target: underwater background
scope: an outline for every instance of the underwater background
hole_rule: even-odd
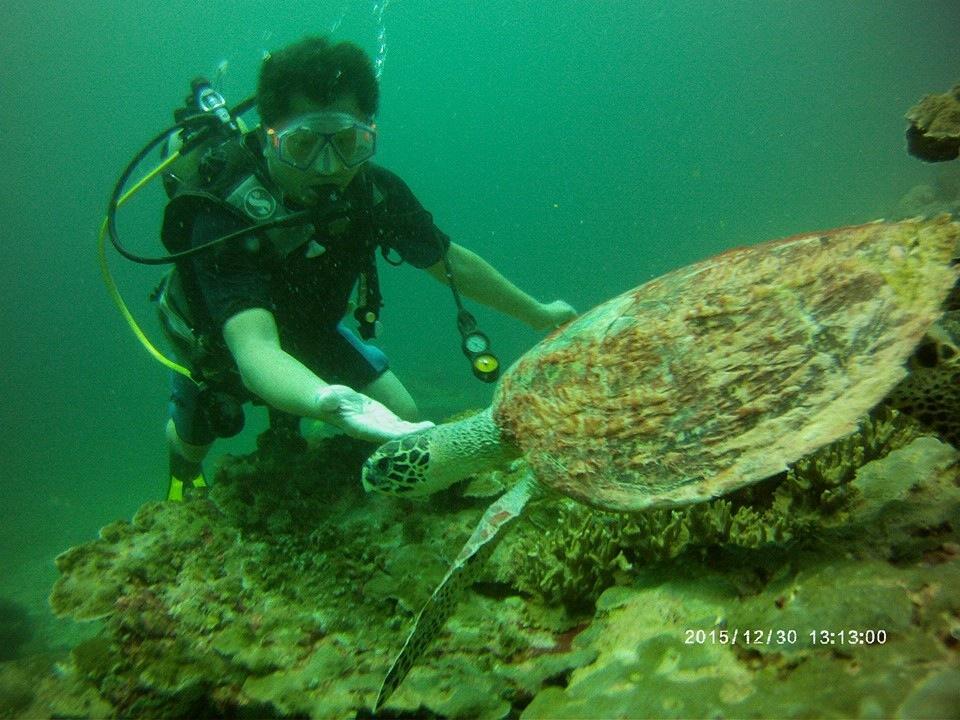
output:
[[[95,258],[96,234],[117,174],[144,143],[168,124],[196,75],[216,76],[230,104],[252,92],[261,55],[311,32],[361,43],[382,66],[378,161],[401,175],[451,239],[471,248],[540,300],[562,298],[582,310],[661,273],[727,248],[804,231],[890,217],[910,188],[957,170],[923,164],[905,154],[903,113],[926,93],[942,92],[960,80],[960,6],[955,2],[554,2],[392,0],[344,2],[12,2],[6,2],[0,101],[4,171],[0,199],[7,253],[3,267],[0,484],[0,598],[22,604],[36,618],[40,644],[55,645],[70,634],[47,616],[46,598],[56,576],[53,557],[165,492],[167,373],[136,343],[104,291]],[[475,381],[461,352],[450,291],[410,268],[381,268],[385,330],[380,344],[430,420],[488,404],[492,388]],[[156,255],[163,196],[158,183],[121,211],[120,229],[131,250]],[[154,340],[161,341],[147,297],[159,278],[159,269],[132,265],[111,253],[111,268],[131,309]],[[470,304],[506,366],[539,338],[516,322]],[[225,452],[250,452],[266,414],[254,409],[242,436],[216,446],[208,464]]]

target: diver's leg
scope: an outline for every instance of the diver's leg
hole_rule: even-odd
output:
[[[166,499],[173,501],[181,501],[191,494],[202,494],[207,486],[203,469],[202,462],[212,444],[202,445],[193,445],[185,442],[178,434],[174,420],[171,417],[167,424],[166,430],[168,450],[169,478]]]
[[[407,389],[391,370],[386,370],[377,378],[365,386],[359,389],[360,392],[382,403],[403,419],[412,422],[419,420],[419,411],[413,398]]]
[[[169,463],[169,482],[167,492],[167,500],[182,501],[186,495],[204,492],[207,486],[202,467],[202,462],[210,448],[215,437],[208,425],[197,402],[198,396],[197,387],[193,382],[179,374],[174,374],[172,385],[169,419],[166,426],[166,435]]]
[[[166,424],[166,435],[168,448],[171,453],[175,453],[189,462],[196,463],[202,463],[213,443],[201,445],[195,445],[188,443],[181,438],[177,430],[175,420],[171,417]]]
[[[380,349],[361,340],[341,323],[334,330],[325,341],[326,358],[332,371],[329,377],[324,376],[328,381],[344,384],[382,403],[404,420],[413,422],[419,419],[418,408],[410,393],[389,368],[388,358]]]

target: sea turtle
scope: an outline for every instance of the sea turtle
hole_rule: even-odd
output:
[[[735,250],[664,275],[604,303],[557,330],[521,357],[502,378],[489,408],[465,420],[435,427],[382,445],[367,461],[361,474],[365,489],[413,497],[435,492],[468,475],[524,456],[531,472],[491,506],[418,617],[409,637],[383,682],[374,708],[383,704],[451,614],[460,591],[471,582],[500,529],[519,514],[530,498],[547,490],[608,511],[637,511],[703,502],[778,473],[808,453],[855,430],[859,420],[906,376],[905,362],[941,313],[941,306],[958,277],[950,261],[960,235],[960,225],[944,215],[936,219],[870,224],[798,236]]]

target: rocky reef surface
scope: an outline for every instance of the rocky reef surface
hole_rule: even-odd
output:
[[[858,433],[766,483],[698,507],[628,516],[587,510],[566,500],[545,501],[502,541],[481,580],[380,715],[384,717],[955,717],[960,703],[960,473],[957,452],[885,410]],[[132,520],[103,527],[100,538],[62,553],[50,605],[61,616],[101,623],[101,630],[51,667],[43,657],[0,664],[0,717],[364,717],[414,615],[494,494],[524,471],[521,463],[419,503],[363,494],[356,477],[370,447],[341,437],[314,442],[303,452],[265,451],[224,462],[208,499],[183,503],[147,503]]]
[[[919,216],[935,216],[945,212],[960,216],[960,163],[938,168],[929,182],[914,186],[901,197],[896,206],[890,209],[889,217],[893,219],[901,219]]]

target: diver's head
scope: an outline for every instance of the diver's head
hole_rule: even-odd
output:
[[[378,106],[379,92],[372,63],[362,49],[351,43],[343,42],[334,44],[322,37],[308,37],[268,56],[263,62],[258,85],[258,106],[264,138],[264,154],[271,177],[290,195],[308,205],[316,204],[324,187],[345,188],[375,151],[376,135],[373,118]]]
[[[269,173],[282,189],[307,205],[317,205],[324,188],[332,187],[341,190],[350,183],[363,164],[374,155],[376,144],[376,131],[373,125],[361,120],[358,104],[352,96],[345,96],[327,104],[321,104],[299,95],[291,101],[292,115],[273,126],[263,126],[264,153]]]

